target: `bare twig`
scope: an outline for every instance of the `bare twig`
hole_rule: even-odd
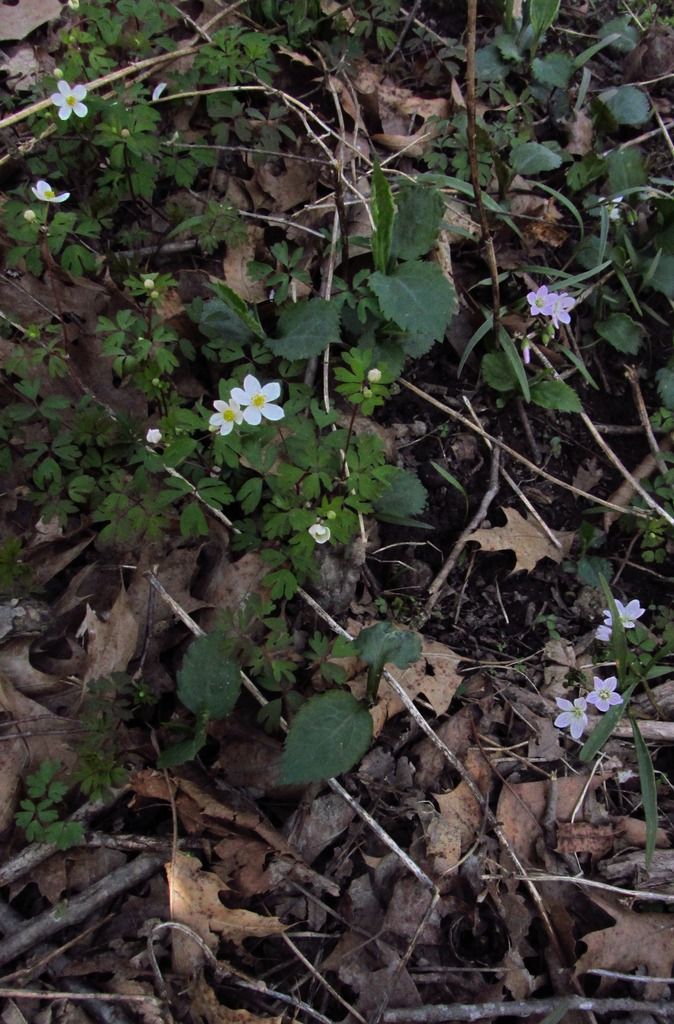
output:
[[[455,565],[470,535],[480,524],[485,517],[488,509],[498,490],[498,480],[500,456],[500,449],[493,447],[488,488],[483,495],[479,508],[461,533],[444,564],[429,587],[429,595],[423,610],[420,622],[420,628],[426,622],[440,597],[441,590]]]
[[[664,1017],[674,1017],[674,1004],[661,1001],[651,1002],[635,999],[605,999],[577,995],[560,998],[548,998],[525,1000],[488,1002],[477,1004],[434,1005],[425,1007],[390,1010],[384,1015],[384,1024],[438,1024],[445,1021],[477,1021],[485,1018],[543,1016],[556,1011],[591,1011],[602,1014],[625,1013],[644,1013]]]

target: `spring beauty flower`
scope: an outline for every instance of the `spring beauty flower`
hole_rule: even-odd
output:
[[[536,291],[530,291],[527,295],[527,301],[529,302],[531,315],[549,315],[549,307],[552,297],[546,285],[542,285]]]
[[[154,428],[149,428],[146,434],[146,441],[150,444],[158,444],[162,439],[162,433],[160,429]]]
[[[58,117],[64,121],[69,119],[72,113],[81,118],[86,116],[88,109],[83,101],[88,93],[85,85],[79,84],[72,87],[64,80],[59,80],[57,87],[58,91],[50,96],[51,101],[58,109]]]
[[[54,190],[48,182],[44,180],[38,180],[35,186],[31,186],[31,190],[36,198],[42,201],[60,203],[65,202],[70,196],[70,192],[65,192],[57,195]]]
[[[638,599],[634,599],[625,605],[617,599],[615,602],[617,612],[624,629],[634,629],[636,620],[644,614],[646,609],[642,608]],[[595,632],[595,638],[606,643],[611,639],[613,625],[612,614],[610,610],[606,609],[602,613],[604,616],[604,623],[598,627]]]
[[[604,680],[595,676],[593,680],[594,682],[594,690],[588,694],[587,702],[594,705],[600,712],[606,712],[610,706],[618,705],[623,703],[623,698],[616,690],[618,683],[616,676],[611,676]]]
[[[235,424],[238,425],[243,421],[243,413],[238,403],[231,398],[229,402],[217,400],[213,403],[216,411],[209,419],[209,429],[214,432],[218,432],[221,436],[226,436],[232,431]]]
[[[558,293],[552,293],[551,300],[545,314],[549,316],[556,330],[560,324],[571,324],[569,313],[576,305],[576,301],[570,294],[563,292]]]
[[[557,716],[554,721],[554,726],[561,729],[569,727],[571,737],[578,741],[583,733],[588,723],[587,708],[587,702],[585,698],[579,697],[572,702],[564,698],[556,698],[556,702],[562,713]]]
[[[239,406],[244,406],[242,415],[244,422],[254,426],[259,425],[263,417],[271,421],[278,421],[284,417],[284,410],[273,402],[280,397],[281,387],[277,381],[262,386],[256,377],[249,374],[244,378],[243,389],[234,387],[231,392],[231,400]]]
[[[319,521],[318,521],[308,528],[308,532],[317,544],[323,544],[330,540],[331,532],[330,528]]]

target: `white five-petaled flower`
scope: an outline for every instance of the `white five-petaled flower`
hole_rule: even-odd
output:
[[[594,705],[600,712],[606,712],[610,706],[617,705],[623,703],[623,699],[621,695],[615,691],[619,682],[615,676],[611,676],[604,680],[595,676],[593,680],[594,682],[594,690],[588,694],[587,702]]]
[[[313,539],[318,544],[323,544],[330,540],[331,532],[330,528],[318,521],[308,528],[308,532]]]
[[[555,329],[559,327],[560,323],[565,324],[571,324],[569,313],[576,305],[576,301],[570,294],[563,292],[553,294],[547,310],[547,314],[550,318]]]
[[[546,285],[542,285],[536,291],[530,291],[527,295],[527,301],[529,302],[531,315],[549,315],[548,311],[548,307],[552,297]]]
[[[162,439],[162,433],[160,429],[154,428],[149,428],[146,434],[146,441],[150,444],[158,444]]]
[[[44,180],[38,180],[35,186],[31,186],[31,190],[37,199],[47,202],[61,203],[67,200],[70,196],[70,192],[65,192],[57,195],[54,190],[48,182]]]
[[[583,733],[588,723],[587,708],[587,703],[586,699],[582,697],[578,697],[572,702],[564,698],[556,698],[556,702],[562,713],[557,716],[554,721],[554,726],[558,728],[569,728],[572,739],[579,740]]]
[[[642,608],[638,599],[633,599],[625,605],[617,599],[615,602],[617,612],[624,629],[633,629],[637,619],[643,615],[646,609]],[[613,625],[612,614],[610,610],[606,609],[603,611],[604,619],[604,623],[598,627],[595,632],[595,638],[606,643],[611,639]]]
[[[57,87],[58,91],[50,96],[51,101],[58,109],[58,115],[61,120],[68,120],[72,113],[81,118],[86,116],[88,109],[83,101],[88,93],[85,85],[79,84],[72,87],[64,80],[59,80]]]
[[[278,421],[284,417],[284,410],[273,402],[280,397],[281,387],[277,381],[262,386],[256,377],[249,374],[244,378],[243,389],[235,387],[231,392],[231,398],[234,403],[244,407],[242,415],[244,422],[254,426],[259,425],[263,417],[271,421]]]
[[[231,398],[229,402],[217,400],[213,403],[216,411],[209,419],[209,429],[214,432],[218,432],[223,436],[228,435],[232,430],[235,424],[238,425],[243,421],[243,413],[238,403]]]

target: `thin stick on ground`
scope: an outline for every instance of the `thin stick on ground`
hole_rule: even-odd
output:
[[[455,565],[470,535],[480,524],[485,517],[490,505],[498,491],[498,481],[500,458],[500,450],[493,446],[488,487],[483,496],[479,508],[464,529],[455,543],[450,553],[429,588],[429,594],[417,627],[421,629],[430,616],[432,611],[440,597],[442,588]]]
[[[543,1016],[558,1011],[589,1011],[602,1014],[629,1013],[648,1014],[669,1018],[674,1017],[674,1004],[661,1001],[656,1002],[627,998],[596,998],[577,995],[557,998],[488,1002],[477,1004],[436,1005],[423,1007],[389,1010],[384,1016],[384,1024],[438,1024],[445,1021],[475,1021],[489,1018]]]

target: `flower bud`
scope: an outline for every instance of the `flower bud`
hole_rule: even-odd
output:
[[[369,398],[373,396],[373,393],[371,389],[367,387],[364,387],[362,391],[363,397],[365,398]]]
[[[57,81],[62,79],[63,77],[63,70],[57,67],[53,69],[53,76]]]
[[[155,286],[155,280],[149,277],[143,280],[143,287],[149,291],[153,290]]]
[[[80,0],[67,0],[68,4],[69,7],[73,10],[78,10],[80,6]]]
[[[130,132],[127,128],[123,128],[120,132],[120,136],[123,138],[127,138],[130,136]]]
[[[326,514],[326,518],[331,521],[336,519],[337,515],[335,511],[333,510],[328,510]]]
[[[24,211],[23,216],[25,220],[29,223],[34,223],[36,220],[36,215],[34,211],[29,208]]]
[[[150,444],[155,444],[159,443],[162,439],[162,433],[159,429],[155,428],[149,428],[146,434],[146,441]]]
[[[150,292],[150,298],[154,300],[158,299],[159,297],[159,292],[155,289]]]
[[[369,383],[377,383],[381,381],[382,375],[381,370],[375,367],[369,370],[367,374],[367,379]]]

